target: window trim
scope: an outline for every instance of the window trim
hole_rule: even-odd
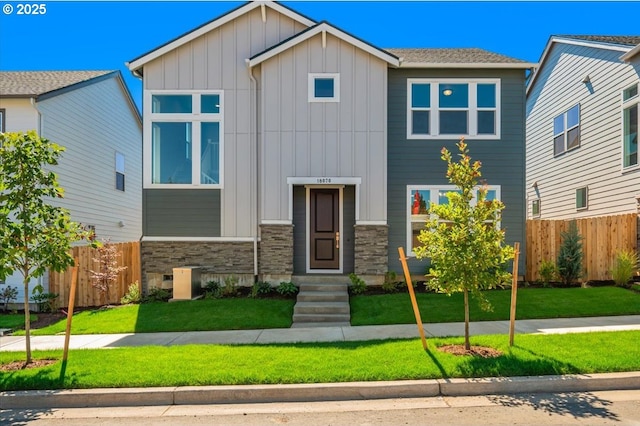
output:
[[[308,102],[313,103],[319,103],[340,102],[340,73],[308,73]],[[334,97],[315,97],[315,80],[319,78],[322,79],[333,79],[334,83]]]
[[[553,134],[552,138],[553,156],[557,157],[581,147],[582,137],[581,129],[582,113],[582,108],[580,103],[576,103],[561,113],[553,116],[552,125]],[[568,112],[578,106],[578,124],[568,129]],[[568,148],[568,135],[570,131],[578,128],[578,143],[575,147]],[[555,140],[559,135],[563,135],[564,147],[563,151],[555,153]],[[555,120],[562,115],[563,121],[563,131],[557,134],[553,128]]]
[[[125,192],[126,188],[126,172],[125,174],[126,166],[125,155],[118,151],[116,151],[114,160],[115,162],[114,166],[115,172],[115,189],[119,191]],[[118,187],[118,175],[122,175],[122,189]],[[118,160],[121,156],[123,166],[121,170],[118,165]]]
[[[6,109],[2,108],[0,108],[0,133],[4,133],[5,132],[6,124]]]
[[[589,206],[589,190],[588,186],[584,186],[582,187],[576,188],[575,193],[575,201],[574,203],[576,211],[581,211],[588,210]],[[583,207],[579,207],[578,204],[578,191],[579,191],[583,189],[585,193],[584,198],[585,204]]]
[[[407,78],[406,135],[408,140],[431,140],[458,139],[463,136],[466,140],[495,140],[501,138],[501,79],[497,78],[444,78],[440,79],[434,78]],[[430,110],[429,124],[430,134],[413,134],[412,111],[412,87],[414,83],[431,85],[430,94],[430,108],[418,108],[414,110]],[[439,84],[468,84],[468,106],[464,108],[439,108]],[[441,110],[450,111],[466,110],[468,113],[467,134],[439,134],[439,119]],[[477,84],[494,84],[496,93],[496,108],[477,107]],[[479,111],[495,111],[495,134],[478,134],[478,115]]]
[[[537,218],[541,217],[541,200],[540,198],[536,198],[532,200],[531,205],[531,213],[533,218]],[[535,207],[537,203],[537,212],[535,211]]]
[[[222,189],[224,185],[224,90],[145,90],[143,104],[143,111],[149,111],[144,114],[143,161],[143,189]],[[152,125],[155,122],[191,123],[192,138],[192,183],[184,184],[153,183],[152,150]],[[200,123],[219,122],[219,184],[200,184],[200,178],[201,165],[200,158],[201,130]],[[152,113],[152,96],[157,95],[184,95],[187,94],[192,95],[192,113]],[[220,95],[220,111],[216,113],[201,113],[200,95]]]
[[[636,163],[625,167],[625,163],[624,118],[625,110],[637,106],[638,124],[640,128],[640,83],[636,83],[626,87],[621,90],[621,122],[620,126],[621,132],[621,168],[623,172],[634,170],[640,168],[640,162],[636,156]],[[636,94],[628,99],[624,100],[624,92],[636,86]],[[636,140],[640,138],[640,136],[636,134]],[[636,154],[638,154],[638,150],[636,150]]]
[[[407,185],[406,188],[405,198],[406,220],[406,238],[405,245],[407,256],[411,257],[415,257],[415,253],[413,251],[413,242],[412,223],[420,222],[417,220],[412,222],[412,217],[410,205],[411,201],[411,192],[416,190],[421,191],[430,191],[430,202],[439,200],[439,193],[443,191],[448,192],[458,190],[458,187],[454,185]],[[487,185],[487,189],[491,191],[495,191],[497,200],[502,200],[501,191],[501,185]],[[482,184],[475,187],[471,204],[473,207],[477,202],[477,191],[484,186]],[[500,222],[496,225],[500,228]],[[425,216],[422,221],[427,219]]]

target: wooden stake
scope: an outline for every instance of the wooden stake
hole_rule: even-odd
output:
[[[405,278],[411,299],[412,305],[418,328],[421,337],[422,343],[424,350],[428,349],[427,343],[424,330],[413,287],[410,274],[408,268],[406,261],[407,259],[405,255],[403,247],[398,247],[398,251],[400,256],[400,260],[402,264]]]
[[[514,258],[513,262],[512,285],[510,314],[509,342],[509,346],[513,346],[514,342],[515,324],[516,309],[517,289],[518,270],[519,254],[519,242],[514,242]]]
[[[69,297],[69,303],[67,317],[67,322],[66,327],[64,348],[63,355],[63,364],[66,364],[67,359],[68,355],[68,350],[70,338],[72,319],[74,308],[76,291],[78,274],[78,266],[79,260],[76,256],[74,259],[74,265],[71,269],[72,275],[70,292]]]

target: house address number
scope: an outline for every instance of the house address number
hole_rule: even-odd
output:
[[[318,184],[324,184],[331,183],[333,179],[324,177],[322,178],[317,178],[317,180],[316,180]]]

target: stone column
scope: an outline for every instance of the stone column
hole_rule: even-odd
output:
[[[369,284],[375,284],[382,283],[383,278],[388,269],[388,225],[355,225],[355,251],[354,255],[355,259],[354,270],[356,274],[362,277]]]
[[[259,249],[259,273],[263,280],[275,285],[282,281],[290,281],[293,273],[293,225],[270,225],[264,224],[260,226],[261,234]]]

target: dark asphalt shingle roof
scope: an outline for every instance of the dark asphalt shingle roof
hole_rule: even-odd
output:
[[[477,48],[387,48],[386,51],[403,59],[403,62],[435,64],[442,63],[483,63],[487,64],[522,63],[528,63],[525,61]]]
[[[640,44],[640,36],[616,35],[558,35],[554,37],[573,39],[596,42],[615,44],[633,46]]]
[[[0,96],[37,96],[93,79],[113,72],[114,71],[0,71]]]

